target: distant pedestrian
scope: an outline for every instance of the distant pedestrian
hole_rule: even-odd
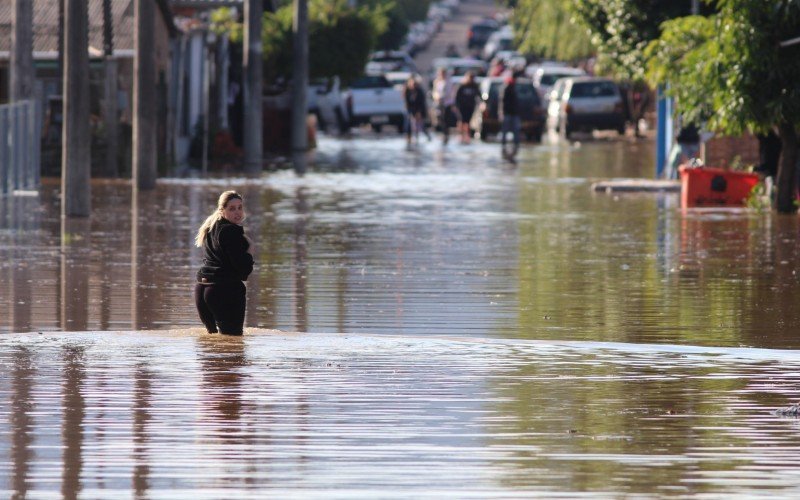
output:
[[[437,122],[441,129],[443,136],[443,144],[447,144],[449,139],[449,128],[451,124],[456,122],[455,95],[456,89],[454,83],[448,78],[448,74],[444,68],[439,68],[432,87],[432,97],[437,113]]]
[[[242,335],[246,303],[246,288],[244,284],[253,269],[254,244],[245,234],[241,224],[245,217],[242,196],[234,191],[224,191],[219,198],[216,210],[204,222],[199,229],[195,239],[196,246],[203,248],[203,265],[197,273],[197,283],[195,287],[195,302],[201,320],[209,333],[220,333],[230,335]]]
[[[411,76],[407,81],[403,91],[406,110],[406,127],[407,143],[411,145],[412,137],[418,141],[419,131],[423,132],[430,141],[431,137],[425,126],[425,118],[427,114],[427,109],[426,96],[424,91],[418,83],[415,77]]]
[[[480,93],[479,87],[475,81],[473,73],[469,70],[465,75],[456,93],[455,101],[458,111],[458,127],[461,137],[462,144],[469,144],[471,139],[470,128],[470,122],[475,110]]]
[[[678,167],[681,165],[690,161],[694,158],[698,157],[699,153],[701,139],[699,129],[695,124],[690,122],[683,125],[680,129],[675,143],[670,151],[668,168],[665,174],[665,178],[670,179],[676,179],[678,176]]]
[[[501,134],[501,149],[503,157],[510,161],[514,160],[519,147],[520,140],[521,122],[519,114],[519,102],[516,87],[516,79],[512,72],[506,78],[501,97],[501,104],[500,108],[502,117]],[[511,133],[513,137],[513,149],[509,153],[506,148],[507,134]]]

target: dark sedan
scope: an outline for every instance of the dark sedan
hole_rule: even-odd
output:
[[[501,131],[501,120],[499,115],[500,97],[504,84],[504,77],[486,77],[481,83],[481,104],[473,117],[472,122],[475,130],[479,131],[482,140],[487,141]],[[516,78],[516,88],[520,108],[521,130],[527,140],[541,141],[545,120],[545,113],[539,96],[532,84],[531,80],[526,78]]]

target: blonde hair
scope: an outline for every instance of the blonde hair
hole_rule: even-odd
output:
[[[199,229],[195,239],[195,243],[197,247],[202,247],[206,236],[208,232],[213,226],[216,223],[223,218],[223,211],[229,202],[233,199],[243,200],[242,196],[235,191],[231,190],[222,193],[219,198],[215,212],[208,216]]]

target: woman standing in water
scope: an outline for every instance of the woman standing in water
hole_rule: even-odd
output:
[[[246,288],[244,284],[253,269],[254,246],[241,225],[245,217],[242,196],[234,191],[225,191],[220,195],[216,211],[208,217],[199,229],[195,241],[196,245],[203,249],[203,265],[197,273],[197,283],[195,289],[195,300],[200,318],[209,333],[220,333],[230,335],[242,335],[246,301]]]

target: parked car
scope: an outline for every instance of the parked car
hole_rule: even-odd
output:
[[[334,77],[329,79],[322,79],[310,82],[308,87],[307,98],[308,112],[316,115],[319,129],[322,131],[329,131],[331,126],[334,125],[338,128],[340,132],[345,132],[348,127],[348,120],[346,108],[340,88],[340,81],[338,77]]]
[[[435,77],[436,73],[440,68],[444,68],[451,77],[461,77],[470,71],[476,76],[482,76],[486,75],[488,68],[488,64],[481,60],[466,58],[438,58],[434,59],[428,81],[432,82]]]
[[[499,26],[497,22],[491,19],[486,19],[473,24],[472,24],[468,32],[467,41],[467,48],[471,49],[475,48],[482,49],[492,33],[496,32]]]
[[[381,75],[390,71],[405,71],[416,72],[416,66],[412,58],[407,52],[401,51],[379,51],[372,54],[368,63],[367,63],[365,71],[367,75]]]
[[[483,47],[482,56],[484,60],[489,61],[494,57],[497,52],[514,50],[514,36],[510,26],[506,26],[501,29],[491,34]]]
[[[625,118],[622,97],[618,86],[614,81],[604,78],[582,76],[562,78],[557,81],[548,104],[547,121],[549,127],[564,133],[567,138],[576,131],[615,130],[621,135],[625,133]]]
[[[558,79],[573,76],[582,76],[587,75],[585,71],[579,68],[564,66],[552,66],[549,65],[536,67],[531,76],[533,83],[539,94],[546,102],[549,98],[549,94],[552,89],[554,84]]]
[[[395,126],[401,131],[405,118],[405,103],[401,92],[392,86],[384,75],[367,75],[351,83],[350,88],[344,94],[351,126],[356,126],[369,123],[375,132],[380,132],[383,126],[388,124]]]
[[[503,77],[485,77],[480,85],[481,93],[481,103],[472,119],[472,128],[479,132],[481,140],[488,141],[501,131],[500,107],[501,95],[505,84]],[[526,139],[540,142],[545,127],[545,115],[541,100],[534,88],[530,79],[524,78],[516,78],[516,90],[520,109],[521,131]]]

